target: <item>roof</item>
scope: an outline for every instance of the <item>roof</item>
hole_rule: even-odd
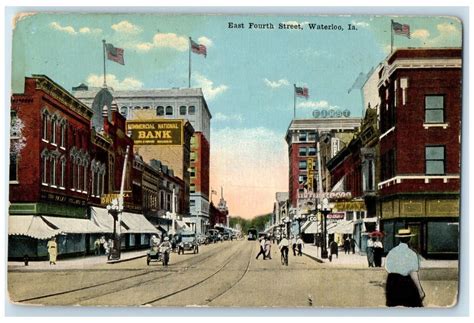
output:
[[[149,89],[127,90],[115,90],[109,87],[109,89],[115,99],[126,98],[137,98],[144,97],[142,98],[157,97],[163,98],[170,97],[202,97],[204,100],[204,96],[201,88],[182,88],[160,89]],[[101,88],[95,87],[87,90],[77,90],[77,87],[72,89],[76,89],[73,93],[75,97],[79,99],[94,98],[97,93]]]

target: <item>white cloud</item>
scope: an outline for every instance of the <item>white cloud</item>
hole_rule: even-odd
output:
[[[142,51],[148,51],[154,48],[171,48],[180,51],[185,51],[189,49],[189,39],[183,36],[179,36],[173,33],[158,33],[154,35],[152,42],[143,42],[135,44],[134,46],[137,50]]]
[[[411,38],[416,39],[426,40],[430,35],[429,31],[425,29],[418,29],[410,33]]]
[[[275,192],[288,190],[288,156],[287,145],[282,134],[264,127],[246,128],[227,127],[223,129],[211,129],[212,142],[211,149],[211,187],[214,189],[222,186],[224,190],[224,196],[228,203],[230,214],[238,214],[247,218],[260,214],[272,212],[275,196]]]
[[[357,27],[362,28],[367,28],[371,25],[367,22],[363,21],[352,21],[351,24]]]
[[[227,115],[220,112],[218,112],[213,116],[213,120],[215,121],[222,122],[232,122],[230,121],[242,122],[243,120],[243,118],[241,114],[233,114]]]
[[[204,36],[198,38],[198,43],[204,45],[208,48],[212,46],[213,46],[213,41],[210,39]]]
[[[74,35],[77,34],[77,33],[74,28],[75,27],[69,26],[62,26],[58,23],[56,22],[52,22],[51,24],[50,22],[50,27],[61,32],[63,32]]]
[[[96,28],[90,29],[92,28],[87,27],[83,27],[79,29],[79,33],[84,34],[97,34],[102,32],[102,29]]]
[[[58,31],[70,34],[70,35],[85,34],[98,34],[102,32],[102,29],[97,28],[81,27],[80,27],[77,32],[74,27],[70,26],[63,26],[61,25],[57,22],[52,22],[51,24],[50,22],[50,27]]]
[[[120,22],[111,26],[112,29],[118,32],[128,34],[137,34],[143,31],[144,30],[140,27],[129,22],[125,20],[124,20]]]
[[[265,77],[264,81],[266,85],[272,88],[278,88],[282,86],[288,86],[289,84],[288,80],[284,79],[281,79],[277,81],[271,81],[266,78]]]
[[[228,89],[228,86],[224,85],[214,86],[214,82],[208,79],[204,76],[200,74],[195,72],[193,75],[193,79],[195,82],[195,86],[201,88],[203,92],[206,99],[207,100],[213,100],[215,97],[224,92]]]
[[[132,77],[127,77],[120,81],[115,75],[111,74],[107,74],[106,77],[107,81],[107,85],[111,87],[115,90],[134,90],[142,88],[144,84],[139,80]],[[103,84],[103,75],[91,74],[87,77],[86,83],[90,86],[97,87],[101,87]]]
[[[306,101],[298,103],[297,107],[298,106],[300,108],[327,108],[332,107],[334,106],[330,106],[328,101],[322,100],[318,101]]]

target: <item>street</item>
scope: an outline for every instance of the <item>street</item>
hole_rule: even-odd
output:
[[[258,242],[241,240],[201,246],[199,254],[187,253],[183,255],[172,254],[169,267],[164,267],[159,263],[153,262],[147,267],[145,257],[115,264],[96,263],[81,269],[37,269],[17,267],[9,267],[8,282],[9,295],[12,302],[24,304],[100,306],[208,306],[257,307],[264,306],[287,307],[385,307],[384,285],[387,274],[383,268],[357,269],[333,263],[320,263],[306,256],[294,257],[290,251],[288,267],[281,265],[279,251],[275,243],[272,248],[272,260],[255,259],[258,249]],[[426,293],[424,304],[428,307],[442,307],[454,305],[458,288],[457,268],[427,268],[420,271],[420,278]]]

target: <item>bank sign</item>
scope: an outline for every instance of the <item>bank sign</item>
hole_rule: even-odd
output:
[[[183,120],[166,120],[135,120],[127,121],[127,131],[131,131],[131,136],[134,141],[134,145],[183,145]]]

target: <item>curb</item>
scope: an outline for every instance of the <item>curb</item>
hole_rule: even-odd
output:
[[[113,264],[120,263],[137,259],[142,258],[147,256],[145,253],[144,255],[140,255],[129,258],[124,259],[114,260],[107,261],[107,264]]]
[[[319,263],[324,263],[326,262],[321,259],[316,257],[303,252],[303,255],[307,256],[309,258],[314,260]]]

